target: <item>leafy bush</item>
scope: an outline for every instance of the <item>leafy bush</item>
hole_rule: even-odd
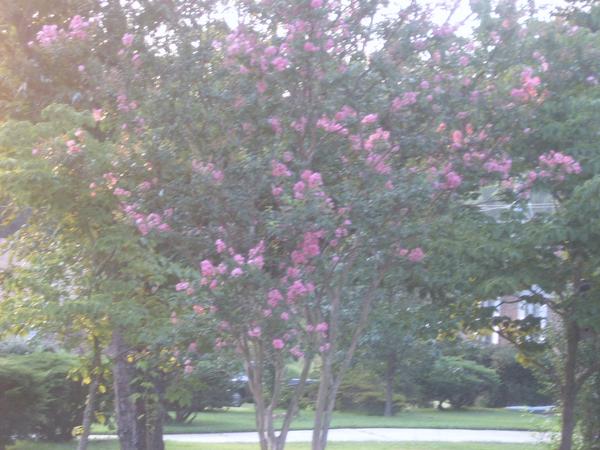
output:
[[[495,370],[483,366],[475,362],[458,357],[445,356],[438,359],[424,382],[431,400],[437,400],[440,406],[448,400],[453,408],[460,408],[472,405],[479,396],[485,393],[489,394],[498,386],[500,380]]]
[[[13,355],[0,358],[0,409],[3,413],[0,417],[0,441],[8,442],[11,436],[23,436],[34,433],[39,439],[55,441],[65,441],[72,438],[72,428],[81,424],[83,411],[85,404],[86,388],[79,383],[68,379],[69,373],[76,363],[76,359],[68,355],[45,352],[37,352],[26,355]]]
[[[500,379],[499,385],[490,396],[490,404],[487,406],[498,407],[502,407],[512,405],[521,405],[521,404],[533,406],[546,405],[554,403],[552,397],[544,392],[544,387],[536,377],[533,370],[522,365],[516,360],[516,350],[509,347],[494,350],[492,357],[492,367],[495,368]]]
[[[583,388],[579,410],[581,418],[581,431],[584,450],[600,450],[600,373],[597,373],[590,378]]]
[[[317,398],[318,388],[318,382],[310,381],[305,385],[303,393],[298,402],[298,408],[303,410],[313,409]],[[279,407],[287,408],[296,389],[296,385],[288,383],[282,391],[279,403]]]
[[[23,437],[33,432],[36,425],[42,420],[46,393],[34,371],[14,358],[0,358],[0,449],[2,450],[16,438]]]
[[[194,371],[188,374],[180,373],[167,386],[165,397],[168,403],[167,408],[175,412],[175,422],[182,423],[188,421],[195,413],[213,408],[220,408],[232,405],[235,387],[230,374],[218,367],[211,367],[209,363],[200,363],[195,367]]]
[[[87,387],[76,381],[69,379],[69,374],[77,365],[77,360],[73,356],[59,353],[41,352],[23,356],[23,363],[30,367],[40,379],[46,396],[43,420],[35,427],[35,433],[40,439],[52,441],[66,441],[72,439],[72,431],[74,427],[81,425],[87,392]]]
[[[336,410],[358,412],[370,415],[383,415],[385,406],[385,393],[383,385],[378,381],[377,377],[365,370],[357,369],[349,371],[341,384],[336,397]],[[406,405],[404,396],[395,393],[393,400],[393,410],[397,412],[403,409]]]

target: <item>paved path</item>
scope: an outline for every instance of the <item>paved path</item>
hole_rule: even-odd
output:
[[[361,428],[356,429],[333,429],[329,431],[329,441],[361,442],[370,441],[393,442],[493,442],[501,443],[535,443],[550,442],[551,433],[546,433],[523,431],[485,430],[433,429]],[[257,432],[237,432],[233,433],[176,434],[164,434],[164,440],[169,441],[199,443],[258,443]],[[287,442],[310,442],[312,431],[308,430],[295,430],[289,432]],[[91,439],[115,439],[117,436],[95,435]]]

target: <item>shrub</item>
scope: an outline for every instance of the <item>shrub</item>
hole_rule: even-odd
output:
[[[231,406],[235,387],[230,374],[226,371],[219,368],[213,368],[208,365],[198,364],[191,374],[178,374],[169,384],[166,391],[167,408],[175,412],[175,421],[179,423],[187,422],[196,413],[207,409]]]
[[[358,412],[370,415],[383,415],[385,406],[385,391],[382,384],[375,375],[363,369],[356,369],[350,370],[341,384],[336,397],[336,410]],[[395,394],[393,400],[393,410],[397,412],[401,410],[405,407],[405,397],[399,394]]]
[[[318,382],[312,381],[308,381],[304,388],[303,393],[298,402],[298,408],[302,410],[306,410],[314,408],[318,392]],[[296,388],[296,385],[288,382],[282,391],[278,407],[287,408]]]
[[[71,355],[47,352],[37,352],[22,357],[24,362],[40,377],[46,398],[43,418],[35,428],[35,433],[41,440],[56,441],[67,441],[72,439],[72,431],[74,427],[81,425],[85,406],[86,397],[88,389],[82,383],[69,379],[69,374],[77,365],[77,359]]]
[[[68,375],[76,363],[76,359],[69,355],[44,352],[38,352],[26,355],[13,355],[0,358],[0,416],[0,433],[6,443],[11,436],[25,436],[33,433],[42,440],[65,441],[72,438],[72,429],[81,423],[87,389],[79,383],[68,379]]]
[[[24,437],[33,432],[35,427],[42,419],[45,400],[45,393],[39,379],[32,370],[13,358],[0,358],[0,450],[4,449],[15,438]]]
[[[491,393],[496,388],[500,381],[496,371],[483,366],[475,362],[458,357],[451,357],[445,356],[438,359],[434,364],[430,373],[424,381],[430,398],[439,402],[440,408],[444,402],[449,401],[453,408],[460,408],[473,405],[478,396]]]
[[[590,378],[584,386],[582,392],[579,413],[581,417],[581,431],[584,450],[600,450],[600,373],[597,373]]]
[[[492,367],[495,368],[500,379],[500,383],[491,395],[489,406],[496,407],[502,407],[512,405],[523,404],[533,406],[553,404],[553,400],[551,396],[543,392],[544,387],[536,377],[532,369],[525,367],[518,362],[516,358],[516,350],[507,347],[497,349],[492,356]]]

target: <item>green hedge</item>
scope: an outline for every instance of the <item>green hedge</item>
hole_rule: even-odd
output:
[[[357,412],[369,415],[383,415],[385,407],[385,390],[384,386],[375,375],[366,370],[355,368],[347,373],[341,384],[336,397],[336,410],[341,411],[346,411]],[[404,396],[396,393],[393,397],[393,412],[401,411],[406,405],[406,400]]]
[[[26,355],[11,355],[0,358],[0,431],[0,442],[7,443],[14,437],[33,435],[42,440],[65,441],[72,438],[72,428],[81,424],[87,389],[79,383],[68,379],[69,371],[77,365],[77,359],[69,355],[47,352],[37,352]]]

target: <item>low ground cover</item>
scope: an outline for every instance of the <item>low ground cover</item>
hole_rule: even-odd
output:
[[[344,412],[335,412],[333,419],[332,428],[416,428],[481,429],[526,430],[545,431],[555,429],[557,419],[553,416],[549,416],[511,411],[502,409],[480,408],[470,408],[462,410],[441,411],[429,408],[427,409],[411,409],[402,412],[393,417],[370,416]],[[165,433],[197,433],[251,431],[255,431],[255,420],[252,405],[244,405],[243,407],[220,411],[205,412],[199,413],[190,424],[171,424],[166,426]],[[313,414],[309,411],[301,411],[291,427],[295,429],[310,429],[313,424]],[[111,434],[115,432],[104,426],[99,425],[94,427],[93,433],[104,434]]]

